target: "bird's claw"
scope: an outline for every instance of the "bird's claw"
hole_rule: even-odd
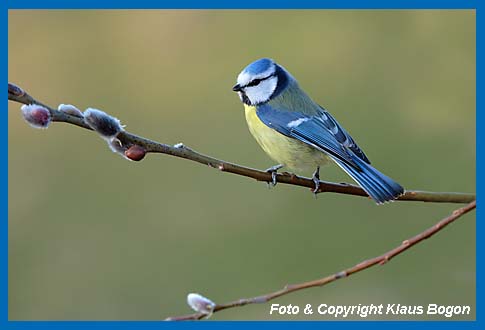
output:
[[[283,165],[279,164],[274,166],[273,166],[265,170],[265,172],[270,173],[271,173],[271,182],[268,182],[268,186],[271,187],[272,187],[276,186],[277,182],[277,171],[283,167]]]
[[[315,185],[315,187],[312,191],[315,197],[316,198],[318,191],[319,193],[320,183],[320,177],[319,172],[320,168],[319,165],[313,174],[312,179]]]

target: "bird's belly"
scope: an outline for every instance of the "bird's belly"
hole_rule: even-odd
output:
[[[317,166],[323,166],[329,162],[328,156],[322,152],[300,141],[285,136],[265,125],[257,116],[255,107],[246,105],[245,110],[246,120],[251,133],[258,143],[269,156],[278,163],[281,164],[298,173],[314,171]]]

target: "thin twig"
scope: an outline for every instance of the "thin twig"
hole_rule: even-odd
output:
[[[174,146],[161,143],[123,131],[117,137],[125,147],[129,147],[133,145],[137,145],[143,148],[148,153],[160,153],[186,159],[210,166],[221,171],[235,174],[255,179],[259,181],[272,182],[272,176],[270,173],[228,162],[211,157],[197,152],[182,144]],[[441,203],[468,203],[472,201],[476,198],[474,194],[467,193],[447,192],[435,192],[412,190],[405,190],[406,192],[396,200],[402,201],[417,201]],[[84,122],[83,118],[77,117],[57,110],[38,101],[24,91],[20,89],[22,93],[15,94],[10,92],[12,88],[20,88],[9,83],[9,100],[25,104],[36,104],[41,105],[48,109],[51,113],[52,121],[69,123],[90,130],[92,129]],[[344,183],[336,183],[320,181],[320,187],[318,193],[326,192],[367,197],[367,193],[361,188],[355,185]],[[316,185],[312,179],[298,176],[293,174],[285,173],[277,173],[277,183],[306,187],[313,189]]]
[[[267,294],[251,298],[245,298],[222,304],[218,304],[214,307],[213,312],[218,312],[230,308],[239,307],[250,304],[264,303],[287,294],[304,289],[315,287],[320,287],[362,271],[376,265],[382,265],[386,263],[396,256],[402,253],[413,246],[434,235],[445,227],[459,218],[463,215],[476,208],[476,200],[465,206],[452,212],[452,214],[441,220],[433,226],[413,237],[403,241],[400,245],[377,257],[363,261],[354,266],[323,278],[307,282],[296,284],[286,285],[283,289]],[[169,321],[200,320],[208,315],[201,313],[195,313],[186,315],[166,318]]]

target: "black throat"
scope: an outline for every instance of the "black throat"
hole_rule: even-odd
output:
[[[246,94],[242,91],[240,93],[242,100],[243,103],[247,105],[252,105],[249,99]]]

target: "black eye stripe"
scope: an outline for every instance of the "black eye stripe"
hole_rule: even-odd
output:
[[[272,77],[276,76],[276,73],[274,73],[268,76],[263,78],[255,79],[251,81],[243,87],[250,87],[258,85],[262,81],[266,80]]]
[[[258,85],[263,79],[255,79],[253,80],[246,85],[246,87],[250,87]]]

